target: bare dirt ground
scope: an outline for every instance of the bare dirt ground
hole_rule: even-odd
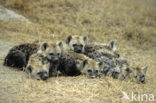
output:
[[[71,103],[132,103],[137,101],[124,100],[120,98],[123,96],[122,91],[125,91],[130,97],[132,92],[138,95],[145,94],[153,94],[156,96],[156,49],[156,4],[154,0],[148,0],[151,2],[141,2],[141,0],[57,0],[1,0],[0,5],[1,5],[22,15],[28,19],[32,23],[23,22],[18,20],[14,20],[8,21],[0,20],[0,103]],[[90,42],[101,42],[108,43],[110,40],[115,39],[117,43],[117,48],[121,55],[126,57],[130,60],[132,64],[140,65],[142,67],[147,66],[149,67],[147,72],[146,83],[144,84],[139,84],[133,81],[121,81],[113,79],[110,77],[93,79],[89,79],[85,76],[71,77],[61,77],[51,78],[46,81],[40,81],[27,78],[26,74],[13,68],[3,67],[3,60],[7,53],[9,49],[15,45],[22,43],[28,42],[32,42],[36,40],[44,40],[49,41],[64,40],[67,35],[70,34],[88,35]],[[148,102],[147,100],[142,102]]]

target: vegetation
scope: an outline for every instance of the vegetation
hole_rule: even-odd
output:
[[[7,68],[1,65],[0,68],[0,102],[7,103],[14,103],[12,102],[21,103],[33,103],[37,102],[46,103],[56,103],[60,102],[65,103],[105,103],[110,102],[117,103],[119,102],[124,103],[133,101],[124,101],[121,99],[123,95],[121,91],[125,91],[130,96],[132,91],[137,94],[141,93],[144,94],[156,94],[155,85],[156,87],[156,72],[155,68],[156,54],[156,2],[153,0],[149,2],[138,0],[1,0],[0,4],[9,9],[13,10],[29,19],[31,23],[23,22],[16,20],[10,21],[6,21],[0,20],[0,39],[8,42],[12,40],[16,44],[27,42],[32,42],[36,40],[45,40],[47,41],[64,40],[66,36],[71,34],[88,35],[90,42],[99,42],[108,43],[110,40],[115,39],[117,43],[117,48],[121,55],[130,59],[131,63],[142,67],[147,66],[149,67],[147,72],[146,83],[144,84],[139,84],[135,82],[129,81],[121,81],[113,79],[109,77],[105,78],[89,79],[85,76],[71,77],[58,77],[49,79],[47,82],[28,79],[23,72],[18,71]],[[0,63],[2,64],[2,60]]]

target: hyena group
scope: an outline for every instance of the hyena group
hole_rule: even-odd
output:
[[[145,81],[145,77],[147,69],[147,67],[144,68],[136,67],[131,66],[129,62],[126,58],[120,57],[120,55],[117,51],[115,45],[115,41],[110,41],[109,45],[97,43],[92,43],[88,44],[85,46],[85,50],[84,54],[98,62],[101,62],[103,66],[102,65],[101,71],[102,75],[106,76],[110,76],[116,79],[124,80],[127,79],[133,79],[133,78],[139,82],[144,83]]]
[[[4,65],[14,67],[20,68],[24,68],[24,70],[30,77],[38,79],[45,80],[49,78],[50,77],[62,75],[66,76],[70,76],[85,75],[90,78],[93,78],[105,76],[110,76],[116,79],[124,80],[127,79],[133,79],[133,78],[139,82],[144,83],[145,81],[145,77],[147,69],[147,67],[143,68],[138,67],[134,67],[129,64],[128,60],[122,57],[120,57],[120,55],[117,51],[115,45],[115,41],[111,40],[109,44],[93,43],[88,43],[88,36],[71,35],[67,37],[65,41],[59,42],[41,42],[27,43],[16,46],[11,49],[5,59],[4,64]]]

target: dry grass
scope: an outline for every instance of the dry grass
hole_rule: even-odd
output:
[[[0,103],[33,103],[37,102],[42,103],[75,103],[79,102],[92,103],[120,103],[131,102],[129,101],[124,101],[121,99],[122,95],[122,91],[126,91],[130,95],[132,91],[136,93],[144,94],[145,93],[150,94],[152,93],[156,95],[156,89],[155,91],[156,82],[155,77],[156,79],[156,46],[155,48],[156,40],[156,12],[155,1],[153,0],[153,3],[148,3],[137,0],[57,0],[1,0],[0,4],[21,14],[28,18],[32,23],[25,23],[17,21],[0,21],[0,39],[6,41],[11,41],[15,43],[13,45],[25,42],[31,42],[38,39],[47,40],[64,40],[65,36],[71,34],[88,35],[90,40],[91,41],[95,41],[108,43],[109,40],[114,39],[118,42],[117,43],[118,49],[122,56],[124,56],[130,59],[132,63],[136,63],[142,66],[148,65],[149,67],[147,74],[146,84],[138,84],[134,82],[128,81],[121,81],[110,78],[93,79],[89,79],[83,76],[75,77],[64,77],[52,78],[45,82],[28,79],[23,72],[18,71],[2,66],[2,61],[0,67]]]

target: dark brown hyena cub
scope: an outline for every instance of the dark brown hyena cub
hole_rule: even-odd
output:
[[[10,49],[10,50],[6,57],[5,56],[4,65],[7,66],[21,68],[21,70],[23,66],[24,68],[27,64],[30,56],[38,51],[38,44],[36,43],[24,43],[26,44],[21,44],[14,47]]]
[[[74,76],[81,75],[79,74],[85,75],[90,78],[95,78],[100,76],[100,67],[101,67],[99,63],[99,62],[94,61],[93,59],[89,58],[86,56],[85,55],[74,52],[64,52],[62,53],[63,57],[62,62],[60,64],[59,70],[69,76]]]

